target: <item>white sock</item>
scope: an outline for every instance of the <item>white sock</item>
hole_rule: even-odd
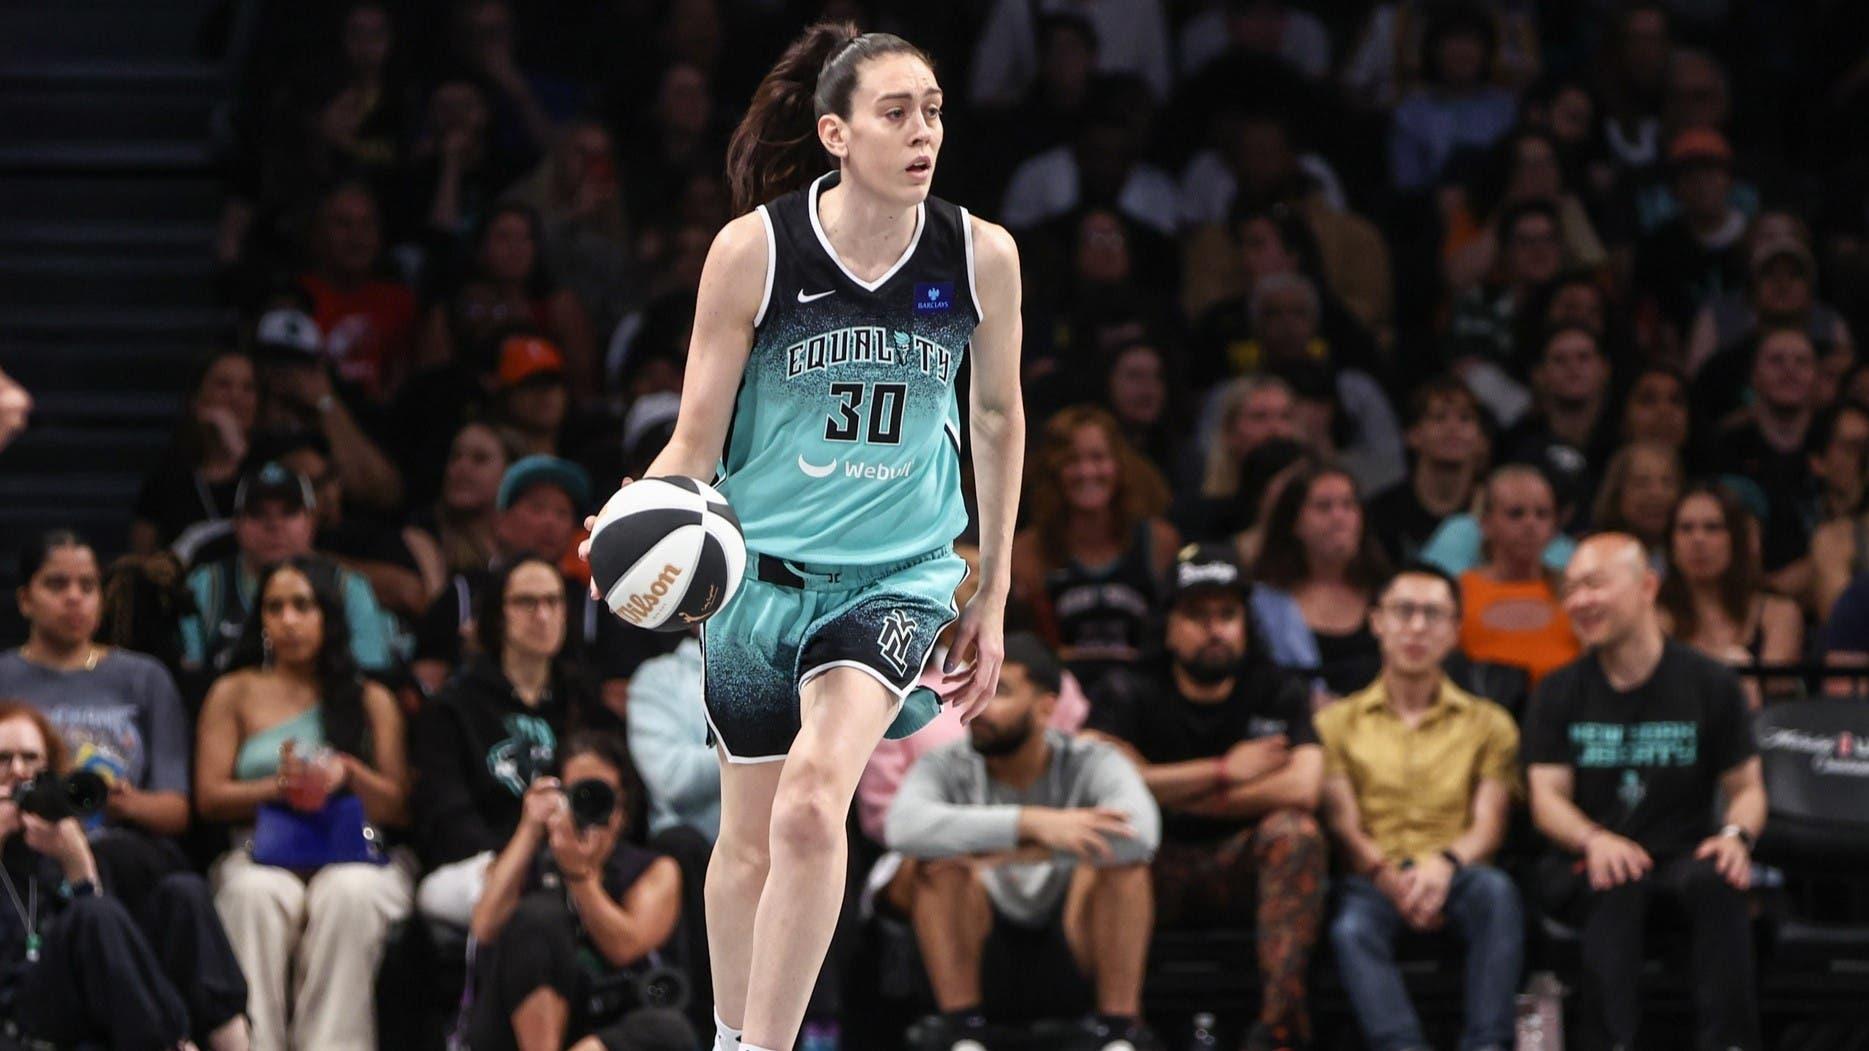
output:
[[[741,1031],[728,1026],[716,1011],[714,1015],[716,1026],[716,1036],[712,1051],[744,1051],[740,1041]]]

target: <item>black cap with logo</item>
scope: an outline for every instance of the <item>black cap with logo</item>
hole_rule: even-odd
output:
[[[1247,591],[1244,574],[1231,547],[1221,543],[1200,543],[1185,546],[1177,554],[1170,578],[1168,600],[1171,607],[1190,595],[1217,592],[1231,594],[1243,600]]]
[[[316,503],[309,481],[301,474],[288,468],[277,461],[269,461],[244,475],[235,493],[235,514],[245,514],[256,508],[261,501],[280,500],[290,512],[315,509]]]

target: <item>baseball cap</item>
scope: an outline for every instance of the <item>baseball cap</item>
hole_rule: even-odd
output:
[[[1172,569],[1168,596],[1170,607],[1176,604],[1191,594],[1213,591],[1235,594],[1243,599],[1245,592],[1244,574],[1232,549],[1221,543],[1199,543],[1185,546],[1178,552]]]
[[[236,490],[234,508],[236,515],[245,514],[264,500],[278,500],[285,504],[289,511],[316,510],[316,501],[310,483],[302,474],[292,470],[275,460],[269,460],[243,476]]]
[[[564,373],[564,358],[562,352],[550,341],[537,335],[515,334],[507,337],[501,342],[497,371],[500,388],[511,388],[533,379],[548,376],[559,377]]]
[[[263,314],[256,325],[254,342],[257,349],[264,351],[278,351],[311,358],[319,357],[323,348],[323,334],[314,320],[304,312],[289,308],[277,308]]]
[[[1776,258],[1788,256],[1798,261],[1807,274],[1814,272],[1815,266],[1814,258],[1808,246],[1796,236],[1786,233],[1781,233],[1762,238],[1753,248],[1750,258],[1751,269],[1755,273]]]
[[[582,510],[589,504],[591,483],[584,469],[569,461],[553,456],[539,454],[525,457],[511,465],[504,474],[497,495],[497,508],[502,511],[508,510],[524,493],[541,484],[557,486],[570,497],[575,510]]]
[[[1690,163],[1711,161],[1728,165],[1733,159],[1733,153],[1725,137],[1717,130],[1705,127],[1693,127],[1680,132],[1670,141],[1667,152],[1667,158],[1670,164],[1678,165]]]

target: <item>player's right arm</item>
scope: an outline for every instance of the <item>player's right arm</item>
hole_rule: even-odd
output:
[[[754,337],[754,323],[764,300],[769,248],[765,226],[756,211],[729,222],[715,237],[703,267],[678,416],[670,441],[645,472],[645,477],[683,475],[711,483],[721,456],[736,397]]]

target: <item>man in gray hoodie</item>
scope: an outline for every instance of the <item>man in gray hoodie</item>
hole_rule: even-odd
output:
[[[1062,678],[1058,660],[1035,635],[1008,634],[1000,686],[990,706],[969,725],[969,739],[926,754],[912,768],[892,805],[885,827],[889,847],[923,860],[912,901],[913,924],[942,1016],[924,1028],[918,1046],[945,1049],[987,1035],[986,1011],[1000,1018],[1002,1003],[1024,1017],[1056,1016],[1095,1005],[1082,1026],[1089,1047],[1106,1048],[1144,1040],[1138,1019],[1144,966],[1154,910],[1148,865],[1160,839],[1160,812],[1135,767],[1113,747],[1046,729]]]

